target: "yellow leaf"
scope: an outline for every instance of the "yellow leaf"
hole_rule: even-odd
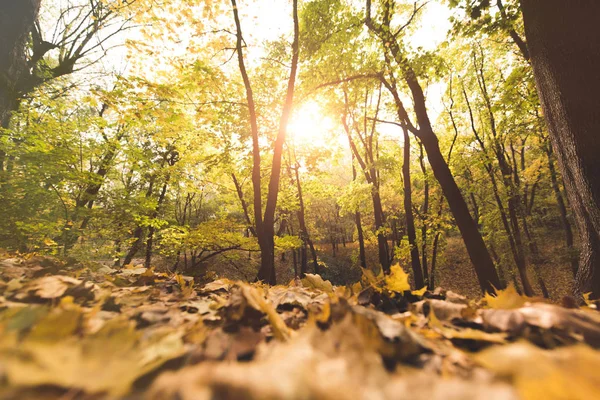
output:
[[[530,298],[523,296],[519,295],[512,283],[504,290],[497,290],[495,296],[488,294],[486,294],[484,298],[490,308],[501,309],[513,309],[522,307],[525,303],[531,300]]]
[[[389,290],[397,292],[402,292],[410,290],[410,286],[408,282],[408,274],[406,274],[400,265],[396,264],[397,265],[392,266],[390,275],[385,278],[386,285]]]
[[[526,400],[549,399],[547,400],[569,399],[578,400],[600,398],[600,376],[598,372],[600,365],[600,352],[582,344],[551,350],[541,349],[526,342],[520,342],[507,345],[490,347],[475,356],[476,361],[502,378],[510,380],[519,392],[521,398]]]
[[[328,281],[323,279],[321,276],[313,274],[306,274],[302,281],[303,286],[310,288],[314,288],[323,291],[327,293],[333,293],[333,285]]]
[[[586,305],[590,306],[594,303],[590,300],[590,296],[592,293],[593,292],[583,293],[584,302],[585,300]]]
[[[362,272],[362,277],[361,281],[363,282],[362,288],[365,289],[368,287],[372,287],[379,292],[381,292],[381,284],[383,280],[382,273],[377,277],[371,269],[361,268]]]
[[[427,286],[424,286],[424,287],[418,290],[415,290],[411,292],[413,295],[418,296],[423,296],[427,290]]]
[[[49,246],[53,246],[57,245],[57,242],[49,238],[44,238],[43,241],[44,245]]]

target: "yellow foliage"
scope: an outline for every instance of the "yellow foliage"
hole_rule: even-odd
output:
[[[424,286],[424,287],[418,290],[413,290],[411,293],[416,296],[423,296],[427,290],[427,286]]]
[[[410,285],[408,281],[408,275],[402,268],[399,264],[395,264],[397,265],[392,266],[390,275],[385,278],[386,286],[389,290],[397,292],[402,292],[410,290]]]
[[[525,296],[519,295],[512,283],[504,290],[498,290],[495,296],[488,294],[486,294],[484,298],[490,308],[501,309],[513,309],[522,307],[525,303],[531,300],[531,299]]]
[[[553,350],[541,349],[526,342],[520,342],[502,346],[493,346],[474,357],[480,364],[501,376],[509,379],[513,382],[522,398],[526,400],[544,399],[548,400],[559,399],[595,399],[600,398],[600,377],[598,370],[600,363],[600,352],[582,344]]]

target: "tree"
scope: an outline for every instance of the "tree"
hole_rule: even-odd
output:
[[[600,67],[600,30],[596,27],[600,13],[600,3],[587,1],[531,0],[521,0],[527,42],[537,85],[554,150],[564,179],[569,200],[574,212],[580,239],[580,260],[575,289],[577,295],[591,291],[594,298],[600,297],[600,164],[598,157],[600,146],[598,135],[600,128],[600,75],[598,71]]]
[[[253,169],[252,173],[254,212],[256,231],[261,252],[261,265],[256,279],[272,284],[276,284],[275,265],[275,252],[274,233],[275,214],[280,182],[282,156],[288,123],[292,109],[299,54],[299,39],[298,6],[297,0],[293,0],[293,20],[294,30],[292,48],[292,61],[285,100],[281,115],[277,137],[274,144],[272,164],[266,204],[263,216],[261,178],[261,159],[259,141],[259,133],[254,96],[251,83],[246,68],[243,51],[243,37],[236,0],[231,0],[236,29],[236,50],[238,58],[239,69],[243,79],[249,111],[249,117],[252,134],[252,141]]]
[[[18,98],[18,83],[28,72],[26,53],[27,39],[37,18],[41,0],[1,0],[0,5],[0,128],[8,129],[11,113],[19,106],[15,103]],[[0,169],[4,166],[0,165]]]
[[[366,13],[365,24],[380,40],[385,49],[389,54],[386,59],[393,59],[411,94],[418,125],[418,129],[411,123],[407,113],[398,95],[394,96],[395,103],[400,121],[406,123],[411,132],[418,137],[425,148],[433,173],[441,187],[463,237],[465,244],[473,265],[476,271],[480,286],[483,291],[492,292],[501,285],[494,263],[488,251],[481,235],[448,165],[441,152],[438,139],[433,130],[427,109],[424,92],[417,75],[410,62],[406,57],[399,42],[398,36],[407,24],[395,30],[390,25],[393,2],[387,0],[383,0],[381,22],[378,22],[372,14],[371,0],[366,0]],[[396,69],[388,61],[388,67],[391,72]],[[387,83],[388,90],[393,88],[392,84]],[[414,13],[408,23],[413,19]]]
[[[37,0],[18,1],[14,0],[3,0],[0,4],[0,35],[3,39],[0,43],[0,105],[0,117],[1,127],[7,129],[10,122],[11,113],[18,110],[21,99],[45,83],[94,64],[106,54],[110,38],[127,29],[133,15],[122,19],[120,13],[137,0],[113,2],[94,0],[87,2],[68,1],[59,11],[59,16],[52,27],[46,33],[37,19],[41,1]],[[0,153],[0,169],[2,171],[4,155]]]

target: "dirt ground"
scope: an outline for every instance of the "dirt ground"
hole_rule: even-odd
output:
[[[475,274],[461,237],[457,235],[446,238],[444,247],[439,255],[435,281],[435,286],[456,292],[472,298],[480,297],[481,293]],[[347,243],[345,247],[341,245],[337,246],[335,258],[330,244],[316,244],[318,259],[322,267],[320,272],[324,279],[329,280],[335,285],[350,285],[360,280],[362,274],[358,264],[358,243]],[[548,239],[541,243],[540,249],[545,258],[540,266],[541,275],[552,300],[558,301],[571,293],[573,278],[560,240]],[[245,252],[231,252],[223,257],[216,257],[201,270],[192,271],[186,270],[179,271],[189,275],[202,276],[206,275],[206,281],[222,277],[252,281],[258,269],[259,259],[257,253],[249,254]],[[291,252],[277,254],[276,262],[278,283],[286,284],[295,278],[294,264]],[[507,249],[500,248],[496,251],[504,255],[502,265],[509,281],[512,273],[517,274],[516,269],[512,264]],[[378,264],[377,250],[376,245],[367,246],[367,264],[372,267]],[[538,282],[530,264],[528,273],[536,295],[543,296]],[[156,259],[155,265],[162,269],[173,264]],[[410,267],[406,263],[400,262],[407,273],[411,274]],[[309,272],[313,273],[312,263],[309,263]],[[521,286],[517,277],[517,290]]]

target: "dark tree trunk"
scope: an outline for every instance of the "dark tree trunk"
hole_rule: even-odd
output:
[[[141,226],[137,226],[135,230],[133,235],[134,241],[132,245],[128,251],[124,259],[122,264],[123,266],[131,264],[133,259],[141,247],[143,242],[143,238],[144,228]],[[154,189],[154,185],[156,177],[154,174],[150,179],[149,185],[145,195],[146,199],[147,198],[151,197]]]
[[[130,264],[137,253],[140,249],[142,245],[143,241],[143,237],[144,227],[138,226],[135,230],[133,236],[135,240],[125,257],[121,266],[125,266]]]
[[[274,231],[275,213],[279,191],[283,146],[285,141],[288,123],[292,110],[296,77],[299,55],[299,34],[298,1],[292,0],[292,8],[294,33],[292,47],[292,55],[291,68],[287,86],[286,95],[281,115],[278,132],[273,149],[273,158],[267,196],[267,200],[263,219],[262,212],[262,202],[259,135],[255,104],[251,85],[245,65],[243,54],[244,44],[236,0],[231,0],[236,30],[236,50],[238,57],[238,64],[243,80],[248,104],[253,145],[253,175],[254,207],[256,231],[261,252],[261,264],[257,276],[257,280],[276,285],[274,238]]]
[[[441,186],[457,225],[460,231],[478,279],[482,291],[494,293],[496,288],[502,288],[495,266],[476,224],[472,217],[462,194],[445,159],[440,150],[438,139],[434,132],[428,115],[424,92],[410,63],[405,57],[395,35],[391,30],[389,24],[390,19],[386,18],[385,25],[376,24],[371,17],[371,0],[366,0],[366,14],[365,25],[379,37],[394,59],[397,65],[401,70],[402,76],[410,91],[419,128],[411,127],[411,131],[421,140],[425,148],[434,175]],[[405,123],[411,121],[397,93],[393,94],[399,118]],[[385,3],[388,8],[392,3]],[[385,85],[390,90],[389,85]]]
[[[437,259],[439,248],[439,241],[441,236],[441,232],[437,231],[432,246],[432,253],[431,268],[429,277],[428,288],[430,290],[435,290],[435,281],[436,273]]]
[[[539,94],[550,134],[580,235],[580,261],[577,273],[575,289],[576,294],[592,292],[592,298],[600,298],[600,158],[600,141],[597,136],[600,129],[600,55],[600,30],[597,25],[600,18],[600,1],[521,0],[526,35]]]
[[[247,203],[245,200],[243,192],[242,187],[234,173],[230,173],[235,186],[238,197],[240,201],[249,232],[254,236],[257,236],[255,227],[251,220],[249,212]]]
[[[576,277],[578,268],[578,261],[576,255],[576,251],[574,247],[574,241],[572,228],[568,216],[567,209],[560,187],[556,169],[554,163],[554,158],[551,145],[547,143],[546,148],[546,152],[548,159],[548,167],[550,172],[551,182],[553,190],[559,210],[562,224],[565,232],[565,239],[568,259],[569,259],[572,272],[574,277]]]
[[[372,197],[374,212],[375,227],[377,231],[378,252],[380,265],[384,272],[389,273],[390,269],[388,245],[386,236],[383,231],[385,223],[381,200],[379,192],[379,189],[372,186]]]
[[[313,260],[314,273],[319,273],[319,268],[315,250],[306,225],[305,216],[305,209],[302,190],[299,173],[300,166],[297,162],[294,169],[295,173],[295,181],[297,188],[297,194],[299,202],[299,208],[297,214],[300,230],[299,234],[303,244],[301,250],[301,276],[308,272],[308,268],[307,245],[310,249]]]
[[[153,250],[153,244],[154,236],[156,228],[154,226],[150,226],[148,232],[146,246],[145,267],[150,269]],[[166,196],[167,189],[170,176],[167,176],[166,180],[160,192],[156,208],[152,216],[154,218],[158,217],[165,200]]]
[[[427,175],[427,172],[424,161],[423,144],[419,143],[420,150],[419,157],[419,163],[423,174],[424,186],[424,199],[421,211],[421,218],[422,222],[421,233],[421,240],[422,242],[421,247],[422,267],[424,282],[425,285],[429,286],[429,282],[428,259],[427,255],[428,251],[427,242],[427,235],[429,220],[428,222],[429,204],[429,183]],[[406,136],[408,136],[408,132],[406,132]]]
[[[362,226],[361,215],[360,211],[356,211],[355,216],[355,222],[357,230],[357,236],[359,247],[359,253],[360,267],[367,269],[366,258],[366,254],[365,250],[364,237]],[[357,176],[356,169],[354,165],[354,155],[353,158],[352,168],[353,176],[353,180],[356,180]]]
[[[346,112],[342,119],[342,123],[346,132],[349,143],[353,156],[358,162],[367,182],[371,185],[371,196],[373,204],[373,208],[375,227],[377,232],[378,252],[379,260],[382,270],[387,274],[390,270],[390,265],[388,245],[387,239],[384,232],[385,217],[382,206],[379,190],[379,185],[377,177],[377,173],[375,168],[368,168],[367,164],[361,156],[355,143],[352,137],[351,132],[346,120],[348,109],[347,95],[345,92],[346,102]],[[367,161],[373,160],[372,154],[367,147],[366,152],[372,156]]]
[[[412,193],[410,171],[410,140],[407,128],[403,128],[404,142],[403,157],[404,157],[402,170],[404,187],[404,208],[407,228],[408,240],[410,248],[411,261],[414,283],[417,290],[424,286],[423,272],[421,268],[418,246],[416,240],[416,232],[412,207]]]
[[[11,114],[19,108],[19,95],[17,85],[22,75],[29,73],[26,58],[26,52],[27,40],[39,12],[41,0],[3,0],[0,4],[0,130],[9,128]],[[6,154],[0,148],[0,172],[4,172]]]

